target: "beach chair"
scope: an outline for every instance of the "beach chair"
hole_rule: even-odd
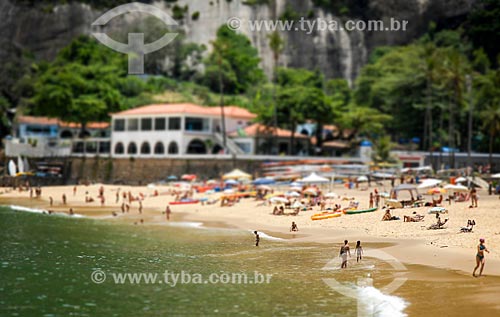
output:
[[[473,220],[468,220],[467,226],[466,227],[462,227],[460,230],[460,232],[465,233],[472,232],[474,225],[476,225],[475,221]]]
[[[428,230],[432,230],[443,229],[445,224],[446,224],[449,219],[445,219],[444,223],[443,221],[442,223],[439,219],[438,222],[436,224],[432,224],[432,225],[428,227]]]

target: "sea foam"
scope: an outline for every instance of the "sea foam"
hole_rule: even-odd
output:
[[[396,296],[383,294],[379,289],[371,286],[358,287],[358,310],[361,309],[365,311],[369,316],[386,317],[404,317],[408,315],[404,311],[408,304],[404,299]],[[363,313],[359,314],[359,311],[357,316],[363,316]]]

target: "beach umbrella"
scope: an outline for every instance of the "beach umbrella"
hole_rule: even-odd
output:
[[[294,191],[288,191],[290,192],[286,192],[285,195],[285,196],[290,197],[300,197],[300,194]]]
[[[357,179],[358,182],[367,182],[368,180],[367,176],[359,176]]]
[[[446,189],[437,187],[433,188],[428,190],[428,194],[441,194],[446,193]]]
[[[462,177],[457,177],[459,178],[455,179],[455,182],[458,183],[466,182],[467,180],[466,178]]]
[[[326,194],[325,193],[324,197],[329,198],[335,198],[339,197],[339,195],[333,192],[330,192]]]
[[[444,189],[448,190],[452,192],[468,192],[469,190],[468,188],[462,185],[453,185],[449,184],[449,185],[444,186]]]
[[[224,174],[222,178],[225,179],[238,179],[236,180],[245,179],[251,179],[252,177],[251,175],[242,171],[238,169],[234,169],[234,170],[228,173]]]
[[[219,182],[217,180],[211,179],[207,181],[206,184],[209,185],[217,184]]]
[[[225,181],[225,184],[228,185],[238,185],[239,183],[239,182],[233,179],[229,179]]]
[[[307,194],[315,196],[318,194],[317,190],[313,188],[306,188],[308,189],[304,190],[304,194]]]
[[[303,185],[299,182],[294,182],[290,183],[290,186],[293,187],[299,187],[299,188]]]
[[[183,180],[194,181],[197,177],[196,175],[192,174],[185,174],[181,176],[182,181]]]
[[[294,208],[300,208],[304,207],[304,205],[298,201],[295,201],[292,205],[291,207]]]
[[[428,213],[431,214],[442,213],[446,213],[447,211],[447,209],[443,207],[433,207],[429,209]]]
[[[426,179],[422,181],[423,182],[416,187],[419,189],[430,188],[434,187],[442,182],[441,180],[435,179]]]
[[[380,197],[385,198],[390,198],[390,194],[386,192],[383,192],[379,194]]]
[[[320,176],[315,173],[311,173],[310,175],[300,180],[299,181],[299,182],[304,183],[312,183],[310,184],[317,183],[328,183],[331,181],[328,179]]]
[[[277,182],[274,179],[270,178],[259,178],[251,182],[255,185],[265,185],[274,184]]]
[[[268,186],[266,185],[261,185],[256,188],[262,190],[266,190],[268,191],[272,189]]]
[[[272,197],[271,199],[270,197],[270,202],[273,203],[288,203],[288,199],[287,199],[283,197]]]
[[[235,192],[233,189],[226,189],[222,192],[224,193],[231,194]]]
[[[171,175],[167,177],[167,180],[177,180],[178,179],[177,176],[173,175]]]

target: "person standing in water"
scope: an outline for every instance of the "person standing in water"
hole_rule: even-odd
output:
[[[344,240],[344,245],[341,247],[340,252],[340,256],[342,260],[341,268],[347,268],[347,259],[348,255],[351,256],[350,252],[350,248],[348,244],[348,240]]]
[[[361,242],[359,241],[358,240],[356,246],[355,251],[357,258],[357,262],[359,262],[362,258],[363,250],[361,246]]]
[[[260,238],[260,237],[257,231],[254,231],[255,237],[255,246],[259,247],[257,246],[259,246]]]
[[[171,219],[170,218],[171,210],[169,206],[167,204],[166,211],[166,217],[167,221]]]
[[[472,275],[475,277],[476,270],[481,266],[479,276],[481,276],[484,268],[485,262],[484,252],[485,250],[488,254],[489,252],[489,251],[484,244],[486,239],[482,238],[478,241],[480,241],[480,243],[477,247],[476,262],[476,267],[475,267]]]

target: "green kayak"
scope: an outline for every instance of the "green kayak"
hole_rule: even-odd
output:
[[[378,209],[376,208],[369,208],[371,209],[359,210],[350,210],[343,212],[346,214],[357,214],[371,212],[373,212]]]

